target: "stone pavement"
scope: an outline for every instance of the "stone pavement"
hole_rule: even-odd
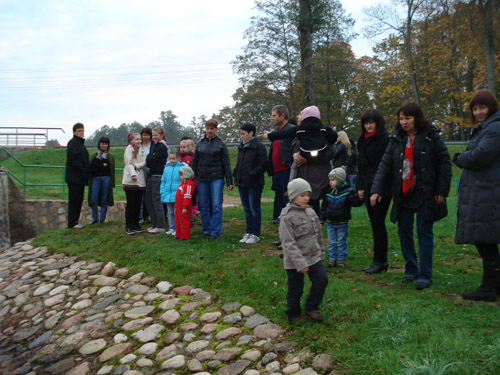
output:
[[[139,375],[160,374],[212,374],[231,375],[286,374],[309,375],[332,370],[331,359],[326,355],[313,356],[307,350],[297,351],[282,328],[255,312],[253,308],[234,301],[218,307],[213,301],[209,292],[189,286],[173,286],[167,281],[156,282],[153,277],[140,273],[129,276],[127,268],[117,269],[113,263],[88,262],[61,254],[50,254],[45,247],[34,248],[28,241],[0,251],[0,374],[51,374],[84,375],[89,374]],[[312,367],[307,367],[304,363],[312,363]]]

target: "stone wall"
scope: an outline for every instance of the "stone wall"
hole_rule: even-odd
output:
[[[8,195],[9,177],[5,169],[0,168],[0,249],[10,247],[10,235],[8,203]]]
[[[46,230],[65,228],[67,225],[67,214],[68,202],[61,200],[43,200],[25,199],[17,188],[12,180],[8,177],[8,218],[10,229],[10,243],[21,242],[34,237],[38,234]],[[118,219],[124,218],[125,208],[125,201],[117,201],[113,207],[109,207],[107,213],[107,220]],[[91,222],[91,211],[86,201],[84,201],[80,218],[80,223],[85,224]]]

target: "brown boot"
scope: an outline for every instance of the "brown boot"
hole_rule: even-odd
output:
[[[323,319],[319,311],[318,310],[314,310],[312,311],[306,311],[306,315],[311,319],[318,322],[322,321]]]

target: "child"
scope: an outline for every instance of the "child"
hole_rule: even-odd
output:
[[[175,210],[175,202],[176,190],[180,183],[179,172],[184,163],[179,162],[179,154],[174,151],[170,151],[168,157],[168,161],[164,169],[161,181],[160,191],[161,195],[161,201],[167,209],[168,214],[169,230],[164,233],[168,235],[175,235],[175,220],[174,216]]]
[[[307,272],[312,284],[307,300],[305,308],[307,316],[316,321],[321,321],[322,317],[319,311],[319,306],[322,300],[328,281],[322,261],[324,257],[324,246],[320,221],[314,210],[308,204],[312,189],[308,182],[300,178],[293,180],[288,184],[287,191],[290,202],[281,212],[279,224],[279,233],[283,251],[284,267],[287,273],[288,284],[286,313],[290,322],[301,322],[301,309],[300,302],[304,285],[304,274]]]
[[[177,189],[175,199],[175,225],[176,229],[175,236],[176,240],[182,241],[190,238],[191,222],[190,218],[192,210],[192,197],[195,187],[193,170],[188,166],[184,166],[180,169],[179,176],[181,182]]]
[[[194,155],[193,153],[189,151],[189,144],[187,138],[186,140],[182,140],[179,145],[179,147],[180,161],[184,163],[189,166],[193,165],[192,164],[193,159]]]
[[[327,231],[329,243],[328,249],[329,259],[327,267],[336,267],[346,268],[346,259],[348,255],[347,243],[348,229],[348,222],[351,218],[351,206],[361,206],[363,202],[357,197],[357,195],[346,181],[346,172],[343,168],[339,167],[332,170],[329,174],[330,185],[332,189],[331,193],[326,195],[322,207],[320,216],[323,223],[327,220]]]

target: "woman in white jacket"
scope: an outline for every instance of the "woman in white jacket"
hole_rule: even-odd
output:
[[[124,154],[124,167],[122,185],[125,192],[127,201],[125,213],[126,223],[126,233],[131,235],[145,231],[139,226],[139,216],[142,198],[146,186],[145,177],[143,170],[146,164],[146,160],[143,147],[141,147],[142,143],[140,134],[136,133],[130,133],[128,137],[129,144],[126,148]]]

